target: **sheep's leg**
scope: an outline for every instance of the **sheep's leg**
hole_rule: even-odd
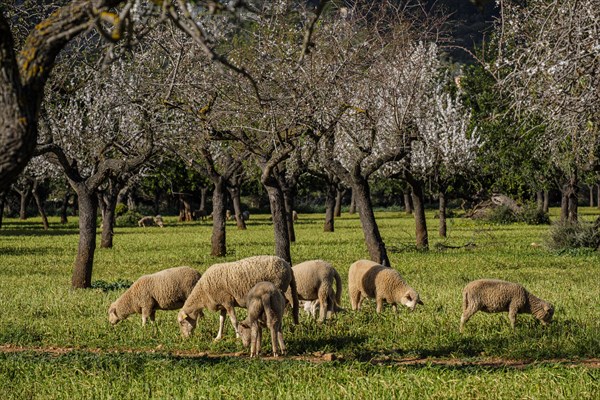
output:
[[[361,292],[355,288],[349,288],[349,292],[350,296],[352,310],[356,310],[360,309],[361,297]]]
[[[236,338],[240,337],[238,329],[238,324],[236,316],[234,307],[230,306],[225,306],[226,313],[228,314],[232,325],[236,334]]]
[[[325,320],[327,311],[329,307],[328,296],[328,291],[326,286],[323,285],[319,288],[318,297],[320,303],[319,318],[319,322],[323,322]]]
[[[279,319],[275,327],[276,328],[277,338],[279,346],[280,351],[282,355],[285,354],[286,350],[283,338],[282,327],[282,323]]]
[[[214,340],[217,341],[221,339],[222,339],[223,334],[224,330],[224,323],[227,311],[223,309],[220,311],[219,324],[219,330],[217,336]]]
[[[328,301],[327,313],[326,317],[330,319],[331,319],[335,310],[335,295],[332,288],[330,286],[327,297]]]
[[[377,297],[376,300],[377,305],[376,307],[376,311],[377,313],[381,313],[383,309],[383,303],[384,299],[380,297]]]
[[[277,347],[278,342],[278,338],[276,328],[276,323],[271,322],[270,324],[269,322],[269,328],[271,337],[271,341],[273,354],[274,357],[278,357],[278,345]]]
[[[477,312],[477,308],[467,308],[463,310],[463,313],[461,317],[460,326],[460,332],[462,333],[464,329],[464,326],[466,323],[471,317],[471,316]]]
[[[516,318],[518,310],[518,308],[511,305],[509,308],[509,315],[508,315],[512,329],[514,329],[515,328]]]
[[[394,313],[397,313],[397,304],[395,303],[393,304],[392,305],[392,309]]]
[[[256,348],[260,346],[259,342],[261,340],[259,339],[260,333],[258,329],[258,324],[254,323],[252,323],[251,328],[251,340],[250,357],[254,357],[254,356],[258,355],[259,349]]]

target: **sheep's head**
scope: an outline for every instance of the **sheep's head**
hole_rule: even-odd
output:
[[[244,347],[248,347],[250,346],[251,334],[251,328],[249,324],[246,320],[242,321],[238,324],[238,332],[241,340]]]
[[[195,317],[186,313],[182,309],[178,315],[178,321],[182,335],[187,338],[190,337],[196,327],[197,319],[203,317],[203,313],[200,309]]]
[[[554,312],[554,306],[551,304],[547,302],[543,302],[542,309],[542,311],[538,317],[539,319],[543,325],[547,325],[551,323],[552,321],[553,316]]]
[[[109,308],[108,313],[108,317],[109,321],[112,325],[116,325],[118,323],[123,319],[119,317],[117,313],[117,309],[113,302]]]
[[[412,311],[414,311],[417,305],[423,305],[423,303],[420,299],[419,295],[414,289],[410,288],[410,289],[406,291],[400,300],[400,303],[407,307]]]

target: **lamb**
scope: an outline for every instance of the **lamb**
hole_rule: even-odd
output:
[[[192,267],[182,266],[167,269],[148,275],[144,275],[139,278],[114,302],[110,306],[108,311],[109,321],[113,326],[125,319],[130,315],[136,313],[142,313],[142,325],[146,324],[148,317],[151,321],[155,321],[155,313],[156,309],[167,310],[173,310],[181,308],[202,275]]]
[[[333,312],[340,310],[342,290],[342,282],[339,274],[331,264],[322,260],[311,260],[303,262],[292,267],[297,287],[298,296],[299,300],[311,301],[317,300],[320,307],[319,321],[324,321],[326,317],[330,318]],[[314,317],[316,310],[317,304],[311,305],[311,312]],[[291,301],[291,291],[286,292],[287,301]],[[334,279],[336,286],[336,291],[334,292],[333,287]]]
[[[460,323],[460,332],[463,332],[465,323],[478,311],[483,311],[489,313],[503,312],[508,311],[511,326],[514,330],[517,313],[530,313],[544,325],[549,324],[552,320],[554,312],[553,305],[531,294],[520,284],[501,280],[491,279],[480,279],[468,283],[463,290],[463,302],[462,307],[463,311]]]
[[[262,281],[272,282],[283,294],[290,286],[292,295],[294,324],[298,324],[298,312],[299,306],[296,285],[292,269],[288,262],[277,256],[254,256],[237,261],[212,265],[205,271],[178,314],[178,320],[183,337],[189,337],[195,328],[198,318],[203,316],[202,310],[206,308],[220,312],[219,330],[215,340],[221,340],[223,333],[225,316],[228,314],[237,336],[239,335],[237,319],[235,314],[234,307],[246,307],[246,296],[255,284]]]
[[[258,356],[260,352],[262,333],[262,325],[266,326],[270,329],[273,355],[277,357],[281,354],[285,354],[285,347],[283,339],[282,326],[283,316],[285,305],[285,300],[279,289],[272,282],[259,282],[249,291],[246,297],[246,302],[248,311],[247,318],[239,323],[239,332],[244,347],[250,347],[250,357]],[[278,347],[280,351],[278,354]]]
[[[400,274],[395,270],[372,261],[368,260],[359,260],[351,265],[349,271],[349,280],[348,287],[352,309],[356,310],[360,309],[362,301],[367,297],[376,299],[377,306],[376,310],[379,314],[382,310],[384,301],[392,304],[394,311],[397,311],[396,303],[400,303],[408,307],[412,312],[416,308],[417,304],[423,305],[418,293],[404,281]]]

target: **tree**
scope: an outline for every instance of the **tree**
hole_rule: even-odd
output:
[[[594,0],[531,0],[524,5],[508,0],[500,2],[503,16],[497,27],[498,43],[498,56],[494,64],[488,66],[494,72],[501,88],[510,95],[517,113],[532,119],[542,118],[546,129],[538,137],[552,163],[563,174],[561,220],[577,221],[578,186],[583,173],[597,166],[600,146],[598,125],[600,86],[598,59],[600,55],[600,47],[597,40],[600,27],[600,10]]]

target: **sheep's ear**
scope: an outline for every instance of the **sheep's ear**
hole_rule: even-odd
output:
[[[425,305],[424,304],[420,298],[417,302],[417,304],[421,305]]]
[[[544,311],[548,312],[551,308],[548,304],[544,304],[543,307]]]

